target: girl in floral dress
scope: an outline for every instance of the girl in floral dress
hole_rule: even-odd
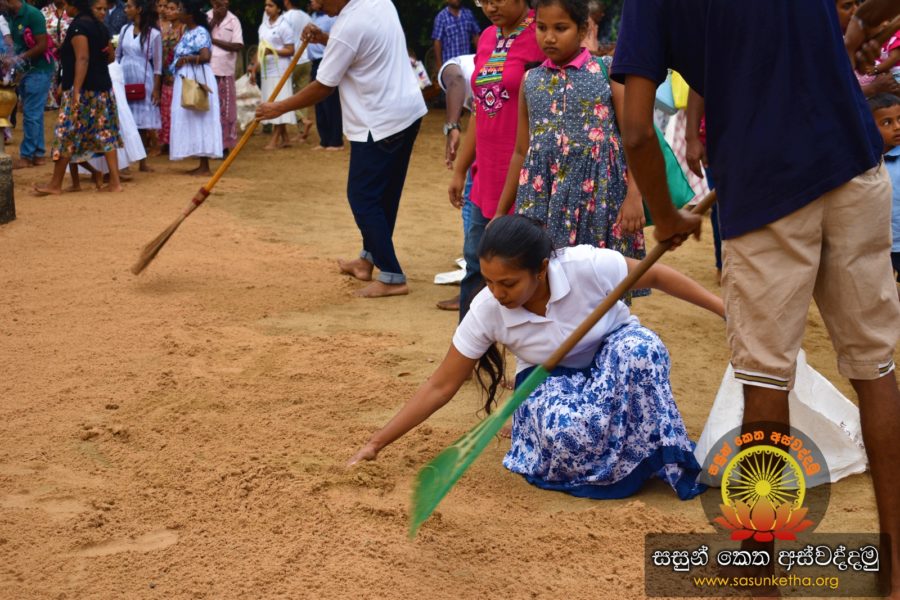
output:
[[[640,259],[646,256],[643,229],[645,222],[642,200],[636,185],[628,185],[624,150],[617,122],[624,100],[624,86],[610,82],[607,72],[611,57],[593,57],[581,44],[588,27],[588,8],[585,0],[537,0],[536,31],[537,40],[547,58],[541,65],[527,72],[520,94],[519,122],[516,146],[496,215],[505,215],[514,202],[516,212],[545,223],[555,248],[584,244],[613,249],[630,258]],[[649,290],[636,290],[633,295],[646,295]]]
[[[696,479],[700,470],[670,386],[670,357],[659,336],[639,323],[624,303],[618,302],[584,337],[514,413],[510,449],[503,461],[505,467],[538,487],[597,499],[620,498],[636,494],[647,480],[656,476],[668,483],[682,500],[694,497],[705,489]],[[488,396],[485,410],[490,413],[504,369],[497,343],[505,344],[517,358],[517,383],[529,375],[639,263],[616,252],[585,245],[554,250],[546,230],[524,216],[508,215],[497,218],[484,232],[479,250],[480,268],[488,287],[478,294],[457,330],[444,360],[404,407],[355,454],[350,463],[375,459],[382,449],[422,422],[450,400],[476,368]],[[639,285],[653,287],[721,316],[725,315],[722,300],[672,268],[656,264],[639,281]]]
[[[183,25],[177,20],[178,6],[175,2],[162,3],[163,9],[160,13],[160,27],[162,35],[162,43],[163,65],[170,65],[174,60],[175,48],[180,40],[183,33]],[[174,83],[174,75],[166,68],[163,72],[160,103],[161,125],[158,137],[162,152],[168,152],[168,146],[170,141],[171,107]]]

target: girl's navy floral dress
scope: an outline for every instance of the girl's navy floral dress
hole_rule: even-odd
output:
[[[615,222],[626,195],[626,168],[624,150],[613,110],[611,87],[600,60],[611,62],[609,57],[595,58],[585,51],[561,70],[548,61],[526,73],[524,85],[530,123],[530,146],[520,173],[515,211],[544,223],[556,248],[589,243],[596,247],[613,249],[628,257],[640,260],[645,256],[644,233],[624,234]],[[634,295],[647,295],[650,290],[636,290]]]

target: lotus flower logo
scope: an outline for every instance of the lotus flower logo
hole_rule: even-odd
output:
[[[806,519],[807,509],[802,506],[806,488],[804,476],[796,460],[783,450],[770,446],[756,446],[739,453],[728,463],[721,485],[723,503],[719,506],[724,516],[716,517],[714,521],[731,532],[731,540],[745,540],[751,538],[760,542],[768,542],[774,539],[795,540],[797,534],[812,525],[813,521]]]

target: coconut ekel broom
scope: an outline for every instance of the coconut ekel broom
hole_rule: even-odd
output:
[[[136,275],[140,274],[151,262],[184,220],[198,207],[203,203],[210,194],[213,188],[231,165],[249,140],[259,123],[259,119],[255,118],[247,128],[236,146],[229,154],[206,183],[199,189],[185,209],[178,216],[164,231],[144,247],[137,261],[131,268],[131,272]],[[308,42],[304,41],[293,57],[290,63],[267,101],[273,103],[291,75],[301,56],[307,48]]]
[[[549,375],[556,366],[616,303],[672,245],[671,239],[657,244],[645,258],[608,295],[545,362],[537,366],[521,385],[517,387],[512,397],[497,410],[456,441],[420,470],[413,488],[411,519],[409,534],[411,538],[415,536],[420,526],[432,513],[443,498],[519,406]],[[712,191],[691,209],[694,214],[704,214],[716,202],[716,192]]]

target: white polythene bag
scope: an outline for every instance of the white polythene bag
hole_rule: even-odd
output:
[[[798,429],[813,440],[824,455],[832,483],[850,475],[864,472],[868,465],[862,438],[858,408],[844,396],[824,377],[807,364],[803,350],[798,355],[794,390],[790,391],[789,402],[791,426]],[[743,385],[734,378],[732,368],[729,364],[695,452],[696,457],[702,466],[710,449],[724,435],[741,424],[743,413]]]

